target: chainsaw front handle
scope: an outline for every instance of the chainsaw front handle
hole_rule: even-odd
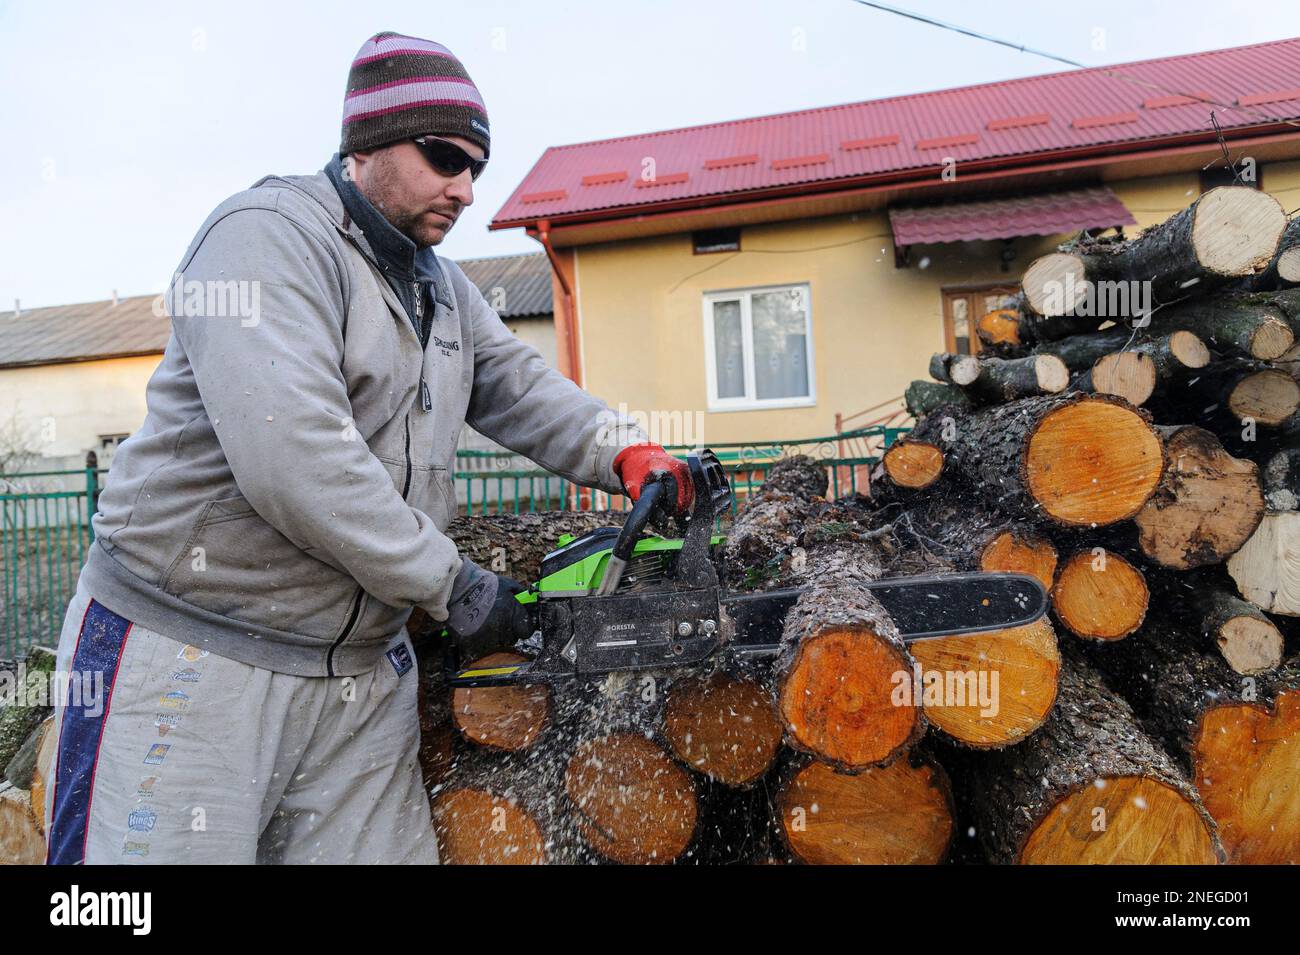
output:
[[[668,489],[666,480],[657,480],[644,486],[621,530],[609,557],[596,595],[609,595],[616,591],[624,570],[633,553],[636,544]]]

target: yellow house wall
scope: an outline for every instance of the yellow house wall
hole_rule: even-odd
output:
[[[145,391],[148,380],[161,360],[161,355],[146,356],[0,370],[0,424],[8,431],[13,427],[26,436],[28,445],[44,458],[73,457],[80,459],[91,449],[99,449],[99,435],[132,433],[143,423],[146,412]]]
[[[836,411],[848,415],[900,396],[911,380],[926,377],[929,354],[945,349],[941,289],[970,284],[1015,284],[1029,261],[1070,237],[1066,235],[1015,239],[1016,257],[1005,272],[1000,264],[1001,241],[913,246],[910,268],[896,269],[887,214],[874,212],[746,227],[742,231],[741,252],[693,255],[689,233],[579,247],[577,251],[577,292],[585,386],[614,407],[693,420],[695,412],[703,412],[703,435],[687,435],[705,444],[833,434]],[[800,283],[810,285],[816,404],[810,407],[708,412],[703,297],[707,292]],[[1189,204],[1200,192],[1195,173],[1108,183],[1143,229]],[[1263,166],[1263,185],[1290,209],[1300,204],[1300,162]],[[670,433],[662,443],[681,443]]]

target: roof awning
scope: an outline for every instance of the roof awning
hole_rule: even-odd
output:
[[[1068,233],[1081,230],[1135,224],[1136,220],[1109,188],[1104,186],[1084,189],[1001,199],[927,206],[892,208],[889,212],[895,245],[900,247],[918,244],[1000,239]]]

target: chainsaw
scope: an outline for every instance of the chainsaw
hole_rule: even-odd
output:
[[[452,686],[473,687],[559,683],[622,671],[671,668],[699,664],[723,652],[737,661],[775,656],[780,650],[784,616],[808,587],[794,587],[751,593],[727,593],[720,585],[713,555],[725,538],[713,533],[715,518],[729,507],[733,496],[722,465],[712,451],[705,449],[686,455],[694,489],[694,501],[681,539],[643,534],[654,518],[662,518],[674,490],[666,479],[645,486],[621,527],[600,528],[581,536],[565,538],[541,561],[540,580],[516,596],[529,610],[536,631],[518,646],[535,651],[533,659],[517,664],[460,669],[450,677]],[[1047,611],[1047,594],[1038,579],[1025,574],[989,572],[887,578],[864,584],[886,609],[905,642],[1011,628],[1034,622]]]

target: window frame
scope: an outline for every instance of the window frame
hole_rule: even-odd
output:
[[[752,411],[816,406],[817,402],[813,332],[813,310],[810,282],[795,282],[704,292],[702,303],[706,370],[707,410],[711,412]],[[802,291],[805,307],[805,330],[808,394],[803,396],[760,399],[756,397],[752,319],[752,296],[757,293],[792,291],[797,289]],[[746,395],[734,398],[718,398],[713,306],[716,302],[739,301]]]

